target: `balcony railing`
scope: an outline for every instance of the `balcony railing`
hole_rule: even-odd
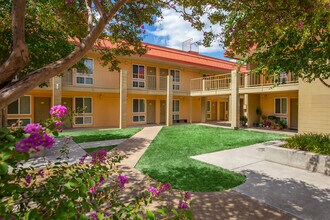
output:
[[[293,84],[298,83],[298,77],[297,77],[292,73],[287,73],[268,75],[266,76],[261,74],[251,73],[244,73],[246,74],[241,74],[240,77],[241,79],[244,78],[244,80],[241,80],[240,88],[248,87],[269,86],[279,86],[287,84]]]
[[[167,88],[167,77],[165,76],[159,76],[151,75],[147,75],[145,79],[132,79],[132,81],[128,80],[128,88],[135,89],[139,89],[158,90],[164,90],[164,92]]]
[[[204,91],[217,90],[230,89],[231,78],[231,74],[222,74],[220,75],[210,76],[201,78],[193,79],[192,78],[191,83],[190,85],[191,91]]]

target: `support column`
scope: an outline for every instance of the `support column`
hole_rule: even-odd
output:
[[[161,104],[160,99],[156,99],[155,104],[156,105],[155,108],[155,115],[156,113],[155,120],[156,124],[160,124],[160,119],[161,121],[160,116],[161,112],[160,108],[161,110]]]
[[[127,71],[125,70],[120,70],[120,113],[119,124],[119,128],[122,129],[127,127]]]
[[[192,110],[193,112],[193,103],[192,105],[193,101],[193,97],[192,96],[188,97],[190,98],[190,114],[189,123],[192,123],[193,114]]]
[[[232,71],[231,74],[231,114],[231,128],[236,129],[238,129],[239,123],[239,103],[240,99],[239,94],[239,74],[236,72],[238,71]]]
[[[167,88],[166,105],[166,126],[169,126],[173,124],[173,118],[172,120],[173,110],[173,76],[169,75],[167,77]]]
[[[201,122],[204,123],[206,122],[207,114],[207,97],[201,97]]]
[[[61,97],[62,99],[61,95],[62,81],[62,77],[58,76],[56,76],[52,78],[52,106],[57,105],[61,105],[62,101],[61,103]]]
[[[160,90],[160,68],[158,67],[156,67],[156,89],[157,91]]]

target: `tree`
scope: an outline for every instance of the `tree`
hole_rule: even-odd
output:
[[[239,0],[213,1],[208,1],[209,7],[201,11],[194,11],[195,17],[200,16],[206,13],[211,21],[215,24],[220,23],[223,27],[223,33],[215,33],[211,31],[205,33],[207,43],[215,39],[219,40],[224,46],[228,48],[227,55],[232,57],[239,56],[243,57],[243,62],[248,63],[253,63],[256,67],[252,72],[262,73],[265,69],[269,77],[274,73],[291,72],[306,81],[311,82],[318,79],[325,85],[330,87],[324,80],[329,79],[330,75],[330,67],[329,63],[330,55],[330,46],[329,42],[330,32],[330,5],[328,0]]]

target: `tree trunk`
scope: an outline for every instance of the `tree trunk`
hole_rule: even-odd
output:
[[[7,107],[6,107],[1,110],[0,111],[0,128],[6,127],[8,126],[7,121]]]

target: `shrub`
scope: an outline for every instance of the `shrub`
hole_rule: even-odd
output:
[[[83,156],[78,163],[71,165],[65,162],[57,162],[53,165],[49,164],[45,168],[23,167],[21,161],[29,159],[29,154],[41,150],[40,146],[52,148],[55,136],[62,130],[63,118],[67,110],[61,106],[56,106],[51,109],[52,118],[41,124],[30,124],[23,128],[15,127],[3,128],[0,132],[0,219],[155,219],[158,215],[165,219],[191,219],[191,215],[189,197],[181,192],[179,204],[176,209],[171,206],[158,209],[155,215],[147,206],[155,199],[159,199],[167,193],[173,193],[169,184],[159,184],[155,186],[151,186],[137,195],[127,194],[135,197],[122,201],[123,193],[128,193],[123,189],[130,180],[127,176],[121,174],[116,165],[124,157],[113,152],[109,154],[105,148]],[[68,156],[68,145],[64,144],[61,150],[62,158]],[[66,138],[67,143],[71,140]]]
[[[330,155],[330,134],[305,133],[307,134],[294,135],[296,136],[291,137],[286,140],[287,142],[284,146],[288,148],[291,148],[306,151],[312,152],[320,154]]]

